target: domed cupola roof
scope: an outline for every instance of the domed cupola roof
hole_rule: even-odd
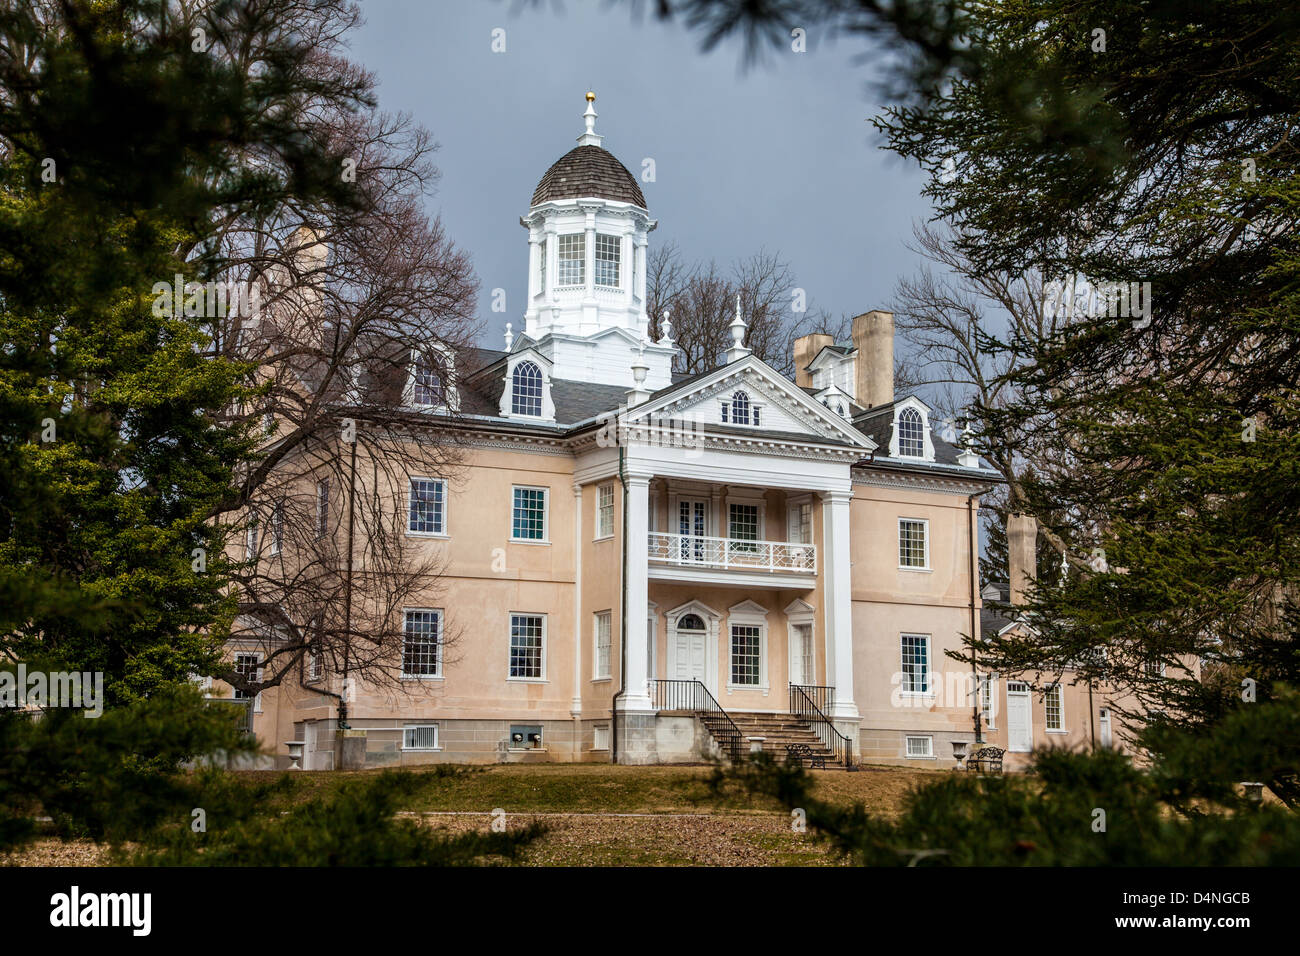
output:
[[[587,109],[585,114],[586,132],[578,138],[579,145],[557,160],[542,177],[533,195],[531,205],[535,206],[549,201],[582,198],[597,198],[629,203],[643,209],[647,208],[644,196],[634,176],[612,153],[602,147],[602,137],[594,133],[594,123],[597,115],[594,109],[594,94],[589,92],[587,96]]]
[[[635,178],[612,153],[599,146],[584,145],[576,147],[564,155],[549,168],[540,181],[532,198],[532,206],[554,200],[578,198],[600,198],[629,203],[647,209],[643,194]]]

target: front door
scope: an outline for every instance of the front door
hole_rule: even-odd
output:
[[[679,559],[684,562],[702,563],[705,559],[705,543],[703,539],[706,534],[707,502],[703,500],[682,498],[678,504],[678,534],[681,535]]]
[[[703,620],[698,615],[688,614],[679,621],[675,630],[674,659],[674,678],[680,680],[698,680],[707,685],[707,647],[706,632]]]
[[[813,671],[812,625],[808,624],[798,624],[791,627],[790,668],[790,683],[798,685],[811,685],[815,683]]]
[[[1031,704],[1029,688],[1025,682],[1007,681],[1007,710],[1008,750],[1015,752],[1028,752],[1032,750]]]

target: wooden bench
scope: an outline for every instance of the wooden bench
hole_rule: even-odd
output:
[[[824,754],[814,754],[810,746],[805,743],[786,744],[787,762],[796,762],[802,765],[806,760],[812,769],[826,769],[826,758]]]
[[[969,772],[996,774],[1001,774],[1003,770],[1003,757],[1006,750],[996,747],[984,747],[974,752],[967,757],[964,768]]]

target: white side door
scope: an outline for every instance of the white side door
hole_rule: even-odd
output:
[[[1028,752],[1032,750],[1031,698],[1028,685],[1024,682],[1007,681],[1007,710],[1006,714],[1008,735],[1008,749],[1013,752]]]
[[[1113,744],[1111,718],[1110,708],[1102,707],[1099,712],[1100,743],[1102,747],[1111,748]]]
[[[812,628],[810,624],[798,624],[791,627],[789,671],[790,675],[789,682],[798,685],[810,685],[815,683],[813,671],[812,650]]]

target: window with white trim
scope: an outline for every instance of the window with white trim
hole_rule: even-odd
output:
[[[413,534],[424,534],[441,535],[445,533],[446,482],[441,479],[411,478],[409,482],[408,521],[408,531]]]
[[[906,757],[911,758],[930,758],[934,757],[933,748],[933,736],[907,735],[906,740]]]
[[[558,236],[557,285],[564,286],[581,285],[585,283],[585,233],[576,233]]]
[[[608,725],[598,725],[593,728],[593,750],[601,751],[605,751],[609,750],[610,735],[610,729]]]
[[[428,406],[440,403],[442,399],[442,382],[436,365],[432,359],[427,356],[423,355],[417,357],[413,371],[413,392],[412,397],[414,404]]]
[[[527,487],[513,487],[511,540],[522,541],[545,541],[547,532],[547,489]]]
[[[539,291],[545,292],[546,288],[546,274],[547,240],[544,236],[539,243]]]
[[[522,361],[512,371],[511,396],[511,413],[517,415],[541,416],[543,405],[543,382],[541,370],[533,361]]]
[[[743,390],[737,390],[731,397],[731,414],[733,424],[750,424],[750,400],[748,394]]]
[[[1064,731],[1063,706],[1063,688],[1058,682],[1046,688],[1044,695],[1045,713],[1045,722],[1046,730],[1058,732]]]
[[[982,718],[988,728],[995,728],[994,703],[995,699],[994,678],[990,675],[982,675],[980,679],[979,694],[979,704]]]
[[[752,625],[732,624],[731,629],[731,675],[730,684],[738,686],[761,686],[762,645],[762,631],[760,626]]]
[[[606,679],[610,677],[610,659],[612,620],[610,610],[595,614],[593,623],[594,638],[593,675],[594,679]]]
[[[324,662],[321,650],[318,644],[313,643],[307,648],[305,666],[306,678],[307,682],[317,682],[324,678]]]
[[[925,694],[930,691],[929,680],[929,635],[903,634],[901,638],[901,654],[902,692],[909,694]]]
[[[728,510],[728,546],[733,553],[743,552],[752,553],[757,551],[757,541],[759,537],[759,509],[757,505],[729,503]]]
[[[434,609],[409,609],[405,611],[402,669],[402,676],[410,678],[441,677],[442,657],[440,650],[442,635],[442,611]]]
[[[539,680],[544,678],[544,662],[545,616],[532,614],[512,614],[510,620],[510,644],[509,675],[511,679]]]
[[[898,523],[899,529],[899,567],[906,568],[928,569],[928,519],[900,518]]]
[[[609,287],[619,287],[621,248],[621,239],[617,236],[602,234],[597,234],[595,252],[595,285]]]
[[[899,455],[907,457],[924,457],[924,428],[922,416],[915,408],[904,408],[899,413],[897,421]]]
[[[596,538],[612,537],[614,529],[614,487],[611,483],[597,487],[597,505]]]
[[[421,724],[419,725],[405,725],[403,732],[403,741],[402,750],[407,751],[430,751],[439,750],[438,734],[439,728],[437,724]]]
[[[245,680],[251,682],[261,682],[263,675],[262,662],[259,654],[255,652],[241,652],[234,655],[234,670]],[[240,701],[252,701],[252,712],[257,713],[262,711],[262,692],[251,693],[240,689],[233,689],[233,699]],[[248,733],[252,732],[251,718],[245,729]]]
[[[258,556],[259,534],[259,520],[257,514],[251,514],[246,528],[245,543],[245,561],[255,561]]]

